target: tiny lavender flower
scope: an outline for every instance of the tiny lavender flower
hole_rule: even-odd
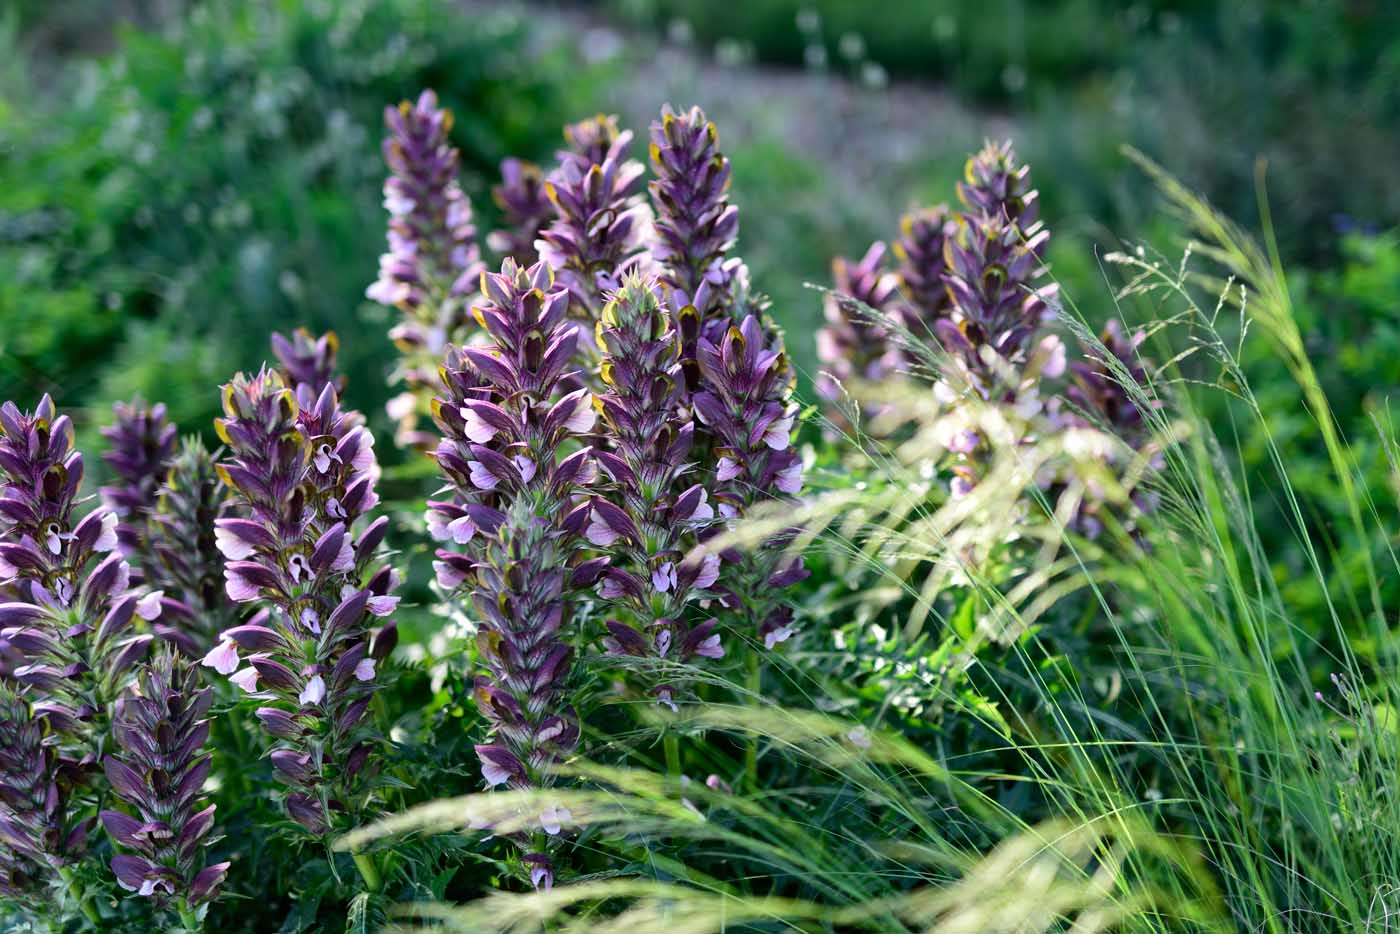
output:
[[[102,457],[121,484],[100,488],[103,503],[118,517],[117,535],[123,555],[144,570],[147,558],[147,540],[146,523],[155,506],[157,495],[176,445],[178,428],[166,420],[166,408],[162,403],[149,408],[137,400],[128,404],[118,403],[114,406],[115,422],[100,431],[113,447]]]
[[[509,256],[522,266],[531,265],[539,259],[535,244],[541,232],[553,218],[553,207],[546,192],[544,174],[538,165],[515,158],[506,158],[501,164],[502,183],[492,188],[493,199],[502,212],[503,227],[491,232],[487,239],[487,246],[502,257]]]
[[[476,701],[491,727],[492,742],[476,747],[488,785],[536,786],[549,783],[548,765],[572,749],[579,735],[578,714],[569,702],[572,649],[563,630],[569,621],[565,591],[594,581],[601,566],[597,561],[572,571],[589,505],[574,503],[593,473],[590,450],[578,442],[596,423],[592,401],[584,389],[559,395],[561,381],[577,347],[578,326],[566,320],[570,299],[542,262],[524,270],[507,257],[500,273],[481,277],[485,302],[474,311],[493,344],[451,350],[443,370],[443,394],[433,407],[443,438],[435,454],[453,499],[429,502],[429,526],[436,538],[462,546],[463,551],[440,549],[436,566],[439,585],[450,594],[465,590],[480,615],[479,650],[485,673],[476,680]],[[537,886],[553,881],[553,862],[540,841],[520,840]]]
[[[215,424],[231,455],[218,469],[236,497],[236,516],[218,519],[214,536],[225,558],[225,590],[236,603],[258,603],[269,612],[266,621],[233,627],[203,661],[220,672],[238,666],[240,649],[248,652],[246,668],[231,675],[230,681],[273,702],[257,711],[266,731],[278,741],[270,756],[279,778],[292,789],[284,803],[290,816],[319,837],[357,815],[366,802],[363,783],[375,742],[364,720],[377,679],[372,662],[382,661],[392,649],[395,631],[392,622],[372,633],[369,621],[393,613],[396,576],[389,567],[373,567],[388,521],[384,516],[355,531],[356,522],[378,505],[373,440],[358,414],[342,410],[329,384],[313,399],[310,385],[302,383],[294,394],[279,374],[264,370],[251,379],[240,375],[224,388],[224,416]]]
[[[630,276],[604,310],[598,326],[599,342],[603,349],[602,378],[609,390],[598,401],[615,451],[597,453],[597,459],[611,481],[607,496],[596,499],[586,537],[613,556],[600,589],[606,603],[620,618],[608,618],[606,646],[612,653],[686,661],[698,656],[721,657],[724,651],[713,618],[693,627],[686,618],[688,604],[714,585],[720,568],[718,555],[687,561],[697,533],[715,517],[702,484],[685,482],[694,426],[681,408],[683,385],[678,336],[658,298],[655,282]],[[652,688],[655,695],[669,702],[675,693],[672,685],[663,683]]]
[[[471,205],[458,183],[459,153],[450,144],[451,112],[437,106],[436,94],[425,89],[414,105],[406,101],[384,113],[389,132],[382,149],[391,173],[384,186],[384,204],[390,215],[388,234],[389,251],[381,257],[379,278],[365,293],[370,299],[402,310],[405,316],[390,334],[404,356],[395,377],[404,381],[408,389],[392,412],[399,423],[399,443],[423,445],[432,441],[415,430],[418,420],[426,411],[431,398],[437,359],[448,342],[461,339],[473,290],[483,268],[476,243]]]
[[[568,290],[578,316],[596,317],[604,302],[604,296],[616,288],[648,222],[647,210],[637,193],[644,168],[629,156],[633,135],[630,131],[616,132],[616,119],[599,117],[565,129],[574,151],[560,153],[560,163],[546,183],[546,193],[555,207],[556,219],[542,233],[536,245],[540,255]]]
[[[179,656],[166,651],[144,667],[138,682],[116,705],[113,733],[119,753],[107,756],[104,765],[114,795],[134,812],[103,810],[100,818],[118,850],[110,865],[121,887],[164,904],[173,900],[182,913],[197,913],[214,899],[230,864],[225,862],[204,866],[204,851],[219,839],[213,836],[215,805],[201,806],[200,793],[212,761],[204,751],[209,732],[207,715],[213,698],[210,688],[200,688],[197,670]]]
[[[699,344],[699,365],[706,388],[693,397],[694,412],[716,439],[716,497],[719,513],[727,519],[738,517],[760,500],[793,498],[801,489],[803,463],[791,443],[797,408],[790,400],[793,379],[778,337],[770,339],[756,317],[749,315],[716,343],[703,336]],[[781,589],[808,576],[801,559],[786,556],[781,538],[745,553],[729,602],[740,606],[757,635],[770,648],[792,635],[792,609],[779,601]]]

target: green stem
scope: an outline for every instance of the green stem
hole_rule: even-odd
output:
[[[679,735],[669,728],[663,737],[663,743],[668,773],[675,782],[679,783],[681,772],[679,745]]]
[[[744,772],[746,786],[751,790],[757,791],[757,769],[758,735],[751,733],[746,741]],[[761,693],[761,679],[760,662],[757,652],[751,649],[746,653],[746,686],[754,702]]]
[[[187,934],[198,934],[203,931],[203,923],[198,916],[197,913],[181,902],[177,907],[177,911],[182,925]]]
[[[94,928],[101,930],[102,924],[100,916],[94,903],[88,899],[80,882],[69,867],[63,867],[58,870],[60,875],[67,888],[69,893],[77,903],[83,915]]]
[[[382,877],[376,862],[372,854],[356,851],[352,851],[352,858],[364,881],[366,890],[372,893],[378,893],[382,886]]]

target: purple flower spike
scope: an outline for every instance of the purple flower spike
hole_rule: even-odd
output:
[[[816,381],[817,392],[832,402],[842,397],[841,384],[848,384],[853,380],[877,381],[898,368],[902,359],[886,329],[869,318],[870,311],[892,313],[898,298],[898,279],[887,269],[886,244],[876,241],[858,262],[852,263],[841,256],[832,261],[833,292],[824,297],[825,326],[817,334],[818,356],[826,368]]]
[[[1029,165],[1018,165],[1012,144],[1009,140],[998,144],[988,141],[979,152],[970,157],[965,167],[965,179],[957,185],[958,196],[970,214],[987,216],[1008,222],[1022,231],[1026,241],[1036,240],[1032,247],[1038,256],[1042,255],[1048,236],[1037,239],[1039,208],[1038,192],[1031,188]]]
[[[159,490],[177,443],[177,427],[166,420],[166,407],[161,403],[149,408],[139,401],[114,404],[115,423],[100,430],[112,447],[102,458],[120,481],[119,485],[103,487],[100,491],[104,503],[118,518],[117,534],[122,553],[144,569],[148,556],[146,523],[155,506]]]
[[[609,612],[622,618],[609,620],[605,645],[611,653],[686,661],[699,656],[722,657],[721,639],[708,628],[700,639],[687,619],[687,606],[714,587],[719,573],[718,555],[687,561],[698,533],[714,523],[715,510],[703,485],[687,480],[694,425],[681,405],[684,391],[678,334],[659,299],[657,283],[632,276],[604,309],[597,329],[603,353],[601,375],[608,389],[598,403],[615,450],[596,455],[609,481],[605,498],[596,499],[587,537],[612,557],[599,588]],[[651,688],[672,695],[674,686],[662,684]]]
[[[469,600],[476,610],[479,654],[484,670],[475,683],[475,699],[491,729],[492,742],[477,747],[487,785],[540,786],[552,783],[548,766],[574,748],[580,732],[572,697],[569,594],[597,571],[575,576],[589,504],[581,500],[595,473],[591,450],[583,443],[597,421],[593,400],[585,390],[565,391],[564,378],[577,346],[578,325],[566,320],[570,299],[543,262],[525,269],[507,257],[500,273],[481,277],[485,302],[473,311],[493,343],[483,347],[451,348],[442,371],[443,393],[434,403],[435,418],[443,436],[435,455],[452,498],[429,502],[428,525],[444,546],[437,554],[437,580],[443,589]]]
[[[449,143],[452,113],[438,106],[434,92],[425,89],[416,102],[386,109],[385,120],[389,132],[382,149],[391,173],[384,186],[384,204],[389,213],[388,250],[381,258],[378,280],[365,292],[368,298],[403,311],[403,318],[389,333],[403,356],[394,378],[404,381],[407,391],[391,403],[391,413],[399,424],[398,442],[424,448],[433,439],[416,428],[419,421],[427,412],[435,380],[435,367],[443,346],[464,338],[469,320],[466,313],[483,267],[477,245],[471,205],[458,182],[460,155]]]
[[[119,752],[107,757],[105,764],[114,793],[131,811],[103,810],[101,819],[119,854],[111,862],[119,886],[162,905],[174,901],[195,912],[214,899],[230,863],[225,862],[205,867],[204,853],[219,839],[214,833],[214,805],[206,806],[199,796],[212,759],[203,751],[210,731],[207,716],[213,698],[210,688],[201,688],[197,669],[178,656],[167,651],[146,666],[136,686],[116,704],[113,732]]]
[[[69,824],[68,794],[59,780],[58,760],[53,747],[45,741],[44,723],[33,715],[27,698],[0,684],[0,895],[36,912],[46,904],[49,883],[59,868],[82,854],[87,823]]]
[[[297,329],[290,339],[279,333],[274,333],[271,338],[271,348],[280,365],[285,381],[302,392],[301,387],[306,386],[304,393],[314,399],[329,384],[338,394],[344,391],[345,378],[338,373],[337,362],[339,339],[333,330],[316,338],[304,329]]]
[[[570,295],[578,317],[596,317],[605,302],[605,295],[617,287],[635,253],[648,220],[648,211],[637,193],[645,167],[628,157],[634,135],[629,131],[617,132],[616,119],[599,117],[565,129],[573,151],[560,153],[560,163],[546,183],[546,192],[555,209],[555,219],[542,233],[536,245],[540,256],[555,273]]]
[[[372,438],[359,414],[342,409],[330,384],[313,398],[305,382],[294,393],[280,374],[265,370],[251,378],[240,375],[224,388],[224,416],[215,424],[231,455],[218,469],[235,496],[233,514],[216,522],[215,539],[225,558],[225,590],[232,602],[256,604],[266,611],[266,623],[230,629],[204,659],[205,665],[226,674],[238,688],[273,702],[267,706],[294,717],[300,731],[287,731],[276,718],[260,717],[276,740],[272,754],[279,779],[290,788],[284,803],[290,815],[314,835],[330,834],[356,818],[368,803],[365,761],[376,745],[365,716],[368,699],[380,682],[372,623],[394,610],[396,574],[376,561],[387,518],[371,519],[378,500],[374,487],[378,473]],[[262,649],[242,659],[239,647]]]
[[[504,159],[500,167],[502,182],[491,190],[493,199],[502,212],[503,227],[491,232],[487,239],[488,247],[502,257],[509,256],[522,266],[532,265],[539,258],[534,244],[554,216],[553,206],[546,192],[544,174],[538,165],[515,158]]]
[[[76,763],[91,763],[91,755],[104,744],[102,729],[107,707],[124,685],[126,671],[145,651],[152,636],[135,634],[135,619],[155,620],[162,611],[159,595],[131,588],[131,568],[117,551],[116,514],[99,508],[75,522],[73,515],[82,477],[82,458],[72,447],[72,424],[46,396],[32,414],[22,414],[12,402],[0,408],[0,514],[5,518],[0,533],[0,594],[8,601],[0,605],[0,637],[23,653],[25,662],[10,672],[15,680],[42,693],[41,715],[61,737],[62,754]]]
[[[908,213],[901,221],[901,236],[893,248],[899,262],[896,274],[909,305],[907,325],[915,337],[923,339],[931,336],[934,322],[947,316],[951,307],[945,282],[945,244],[956,236],[958,228],[957,222],[945,204]]]
[[[717,343],[703,337],[699,344],[699,366],[706,388],[693,397],[694,412],[716,440],[715,495],[719,515],[727,520],[738,517],[758,501],[791,499],[801,491],[803,464],[792,443],[797,407],[791,400],[793,378],[779,338],[770,338],[756,317],[748,316],[737,326],[731,327]],[[780,611],[779,589],[773,581],[788,585],[805,577],[801,559],[786,555],[784,535],[742,556],[734,590],[751,598],[742,602],[754,631],[771,646],[791,634],[792,624],[788,613]]]

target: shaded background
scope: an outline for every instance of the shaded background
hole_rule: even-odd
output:
[[[616,112],[641,135],[663,102],[706,107],[733,162],[743,253],[785,327],[796,362],[810,378],[821,298],[803,283],[824,281],[833,254],[859,255],[873,238],[894,238],[900,213],[914,203],[949,200],[964,157],[986,137],[1011,137],[1032,167],[1054,238],[1049,260],[1069,295],[1102,318],[1112,306],[1095,255],[1141,237],[1167,248],[1174,228],[1119,150],[1127,142],[1147,152],[1248,226],[1257,226],[1256,159],[1268,159],[1268,193],[1281,252],[1315,316],[1316,350],[1334,360],[1321,368],[1355,398],[1396,381],[1397,256],[1392,236],[1400,193],[1391,176],[1400,160],[1400,12],[1381,0],[1287,4],[1169,0],[1125,4],[1100,0],[887,0],[877,6],[856,0],[617,0],[559,5],[440,0],[257,0],[253,2],[18,0],[0,20],[0,176],[0,395],[28,406],[45,390],[78,417],[87,444],[115,398],[165,399],[185,431],[207,431],[222,380],[263,360],[269,331],[299,326],[340,331],[352,402],[386,425],[389,313],[362,299],[383,243],[381,108],[430,85],[456,113],[465,177],[483,231],[493,223],[489,191],[499,159],[513,153],[550,163],[562,122],[598,111]]]

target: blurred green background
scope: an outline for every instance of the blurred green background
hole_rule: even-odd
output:
[[[744,5],[691,0],[615,0],[557,5],[441,0],[253,0],[249,2],[17,0],[0,25],[0,368],[0,396],[28,405],[45,390],[78,415],[87,441],[115,398],[165,399],[185,430],[207,430],[222,379],[262,361],[269,331],[300,326],[341,331],[352,402],[385,424],[388,313],[362,299],[382,246],[381,108],[431,85],[455,111],[466,187],[487,230],[496,163],[509,153],[550,161],[563,121],[600,110],[618,112],[639,134],[664,101],[707,108],[734,163],[744,253],[760,289],[772,295],[797,363],[810,377],[821,297],[803,284],[824,282],[833,254],[859,255],[871,239],[896,236],[898,215],[913,203],[948,200],[964,157],[987,136],[1011,136],[1031,165],[1054,238],[1050,259],[1069,296],[1106,314],[1111,296],[1096,256],[1142,237],[1169,248],[1173,228],[1119,147],[1138,146],[1245,224],[1258,227],[1257,160],[1264,159],[1275,235],[1311,323],[1314,349],[1361,419],[1367,394],[1397,381],[1400,256],[1392,234],[1400,203],[1391,175],[1400,155],[1400,6],[1376,0],[1276,4],[1249,0],[1160,0],[1127,4],[1096,0],[752,0]]]

